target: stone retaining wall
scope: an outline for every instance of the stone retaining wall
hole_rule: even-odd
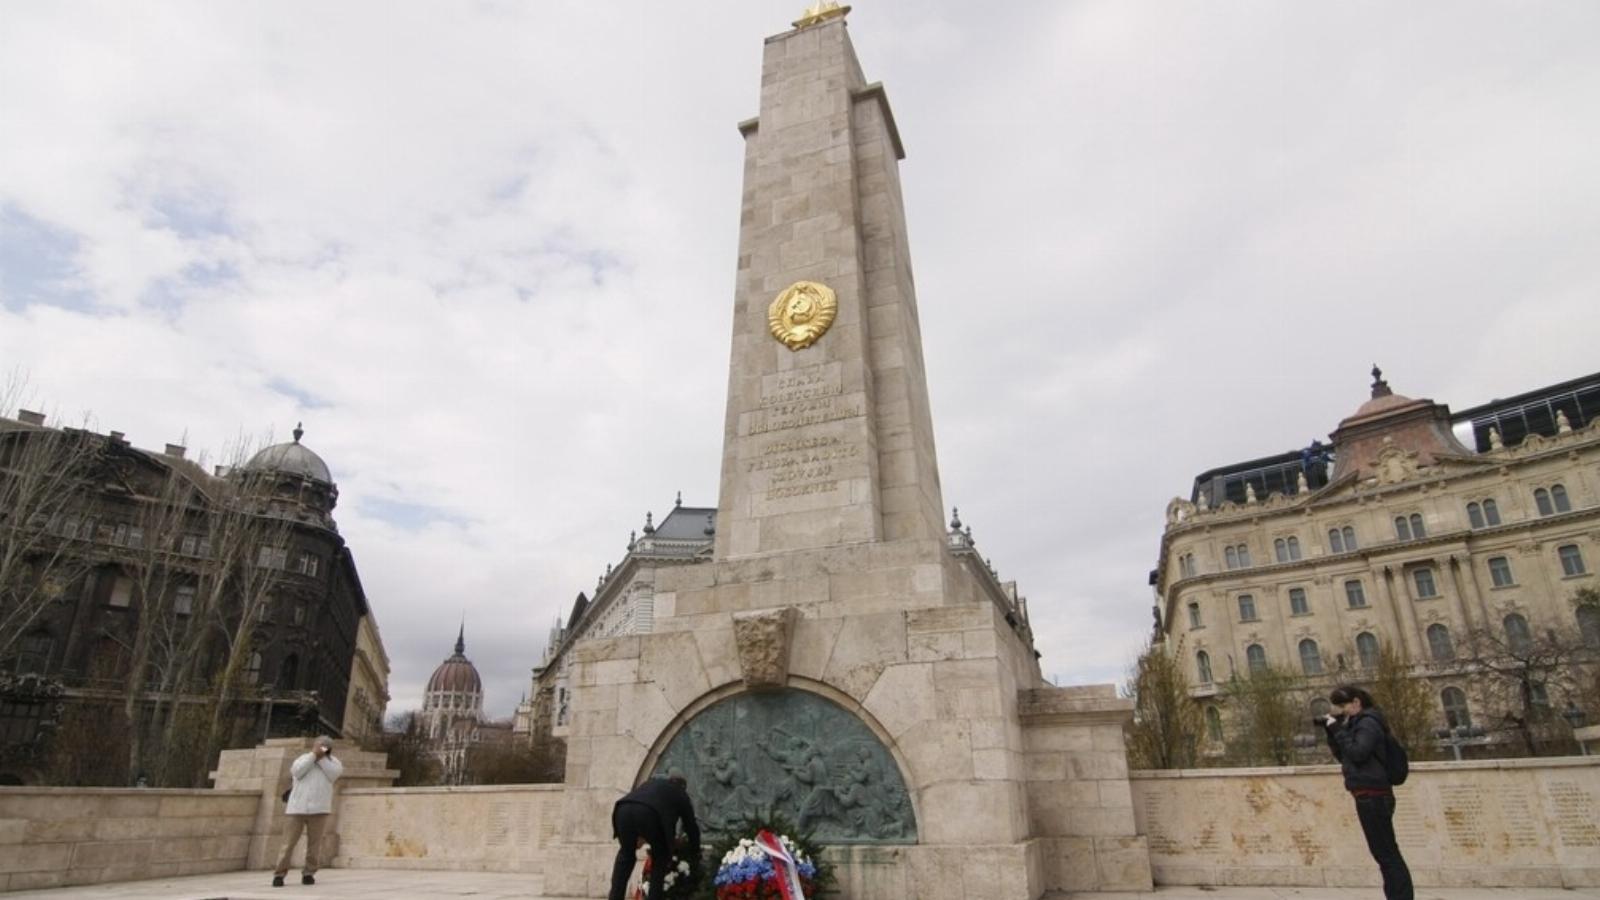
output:
[[[342,792],[339,813],[341,819],[339,849],[333,865],[354,868],[401,868],[543,873],[549,847],[559,839],[558,830],[564,794],[562,785],[517,785],[513,786],[350,789]]]
[[[0,787],[0,890],[8,891],[239,870],[245,868],[258,802],[256,793],[243,791],[147,789]]]
[[[1336,765],[1315,767],[1138,771],[1130,775],[1137,830],[1147,838],[1155,883],[1177,885],[1377,886],[1379,879]],[[1566,757],[1551,759],[1416,763],[1406,784],[1397,789],[1396,833],[1418,886],[1600,887],[1600,757]]]

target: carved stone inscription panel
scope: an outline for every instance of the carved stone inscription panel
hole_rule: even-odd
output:
[[[677,770],[685,775],[703,828],[712,832],[726,832],[742,824],[745,819],[771,811],[813,832],[820,843],[916,843],[917,835],[913,812],[900,771],[885,747],[859,719],[835,703],[814,694],[791,689],[771,692],[738,694],[702,710],[671,742],[655,767],[657,777]]]

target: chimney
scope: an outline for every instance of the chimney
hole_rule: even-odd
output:
[[[166,443],[165,455],[180,459],[185,458],[186,446],[170,443]]]
[[[114,443],[126,443],[124,433],[119,431],[109,431],[109,440]]]
[[[18,413],[18,419],[21,423],[34,426],[45,426],[45,417],[42,413],[26,409],[19,408]]]

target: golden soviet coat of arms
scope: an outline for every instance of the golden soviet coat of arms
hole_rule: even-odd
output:
[[[837,300],[834,290],[819,282],[799,281],[781,292],[769,307],[769,326],[774,337],[792,350],[802,349],[816,342],[829,328],[837,313]]]

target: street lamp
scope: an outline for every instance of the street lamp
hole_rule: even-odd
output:
[[[1569,699],[1567,707],[1561,714],[1568,722],[1573,731],[1582,754],[1588,756],[1589,752],[1586,741],[1576,735],[1576,731],[1584,726],[1587,718],[1585,712]]]

